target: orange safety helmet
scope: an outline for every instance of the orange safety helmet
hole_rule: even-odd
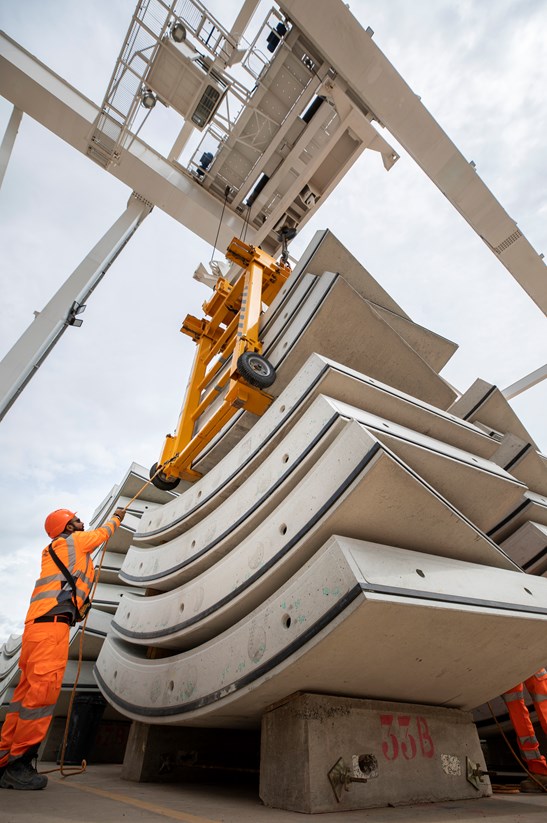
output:
[[[48,515],[46,518],[44,526],[46,531],[50,538],[54,538],[60,535],[64,530],[66,525],[76,516],[76,512],[73,512],[67,509],[58,509]]]

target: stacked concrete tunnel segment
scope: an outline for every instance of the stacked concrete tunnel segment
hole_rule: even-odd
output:
[[[547,621],[547,561],[543,549],[547,522],[547,462],[497,387],[479,380],[461,395],[439,373],[457,346],[413,321],[329,231],[319,231],[260,324],[265,354],[278,371],[271,406],[260,419],[242,410],[200,454],[193,465],[203,476],[194,485],[182,484],[178,497],[142,513],[120,569],[121,582],[131,588],[121,600],[96,663],[95,677],[108,703],[125,717],[145,724],[257,729],[268,708],[298,691],[471,710],[506,690],[544,664]]]

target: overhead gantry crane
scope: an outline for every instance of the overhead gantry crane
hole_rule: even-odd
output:
[[[546,312],[545,264],[479,177],[473,163],[466,160],[373,41],[371,30],[362,28],[341,0],[278,0],[249,44],[244,37],[259,0],[245,0],[231,30],[225,29],[198,0],[141,0],[137,6],[102,105],[97,107],[3,33],[0,37],[0,93],[16,107],[3,146],[0,180],[7,162],[22,110],[127,184],[133,192],[127,211],[103,240],[99,265],[95,249],[59,291],[0,364],[0,415],[4,414],[68,325],[76,325],[85,300],[123,245],[155,204],[208,242],[225,249],[232,237],[244,235],[249,244],[273,258],[279,253],[283,233],[303,226],[366,148],[380,152],[385,168],[390,169],[399,157],[373,124],[393,134],[541,309]],[[142,141],[140,131],[158,104],[169,106],[182,117],[179,135],[166,157]],[[218,278],[218,269],[211,275],[202,269],[197,277],[212,286]],[[188,158],[189,139],[197,130],[203,139]],[[222,277],[232,285],[238,269],[234,267]],[[536,369],[527,385],[538,380]]]

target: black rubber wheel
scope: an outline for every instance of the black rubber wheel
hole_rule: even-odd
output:
[[[261,355],[253,352],[248,351],[243,353],[239,358],[237,362],[237,369],[242,378],[251,386],[262,389],[270,386],[276,381],[276,371],[272,364]]]
[[[161,490],[170,491],[176,488],[180,482],[180,478],[172,479],[168,479],[162,471],[154,477],[157,470],[157,462],[150,469],[149,476],[152,480],[152,484]]]

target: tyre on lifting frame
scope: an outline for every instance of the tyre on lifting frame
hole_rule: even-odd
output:
[[[265,389],[272,385],[276,379],[276,371],[273,365],[263,356],[254,352],[248,351],[242,353],[238,359],[237,364],[237,370],[244,381],[253,387],[260,389]]]
[[[172,491],[177,487],[180,481],[180,478],[168,479],[162,471],[154,477],[157,471],[158,466],[157,462],[150,467],[149,476],[152,480],[152,484],[162,491]]]

